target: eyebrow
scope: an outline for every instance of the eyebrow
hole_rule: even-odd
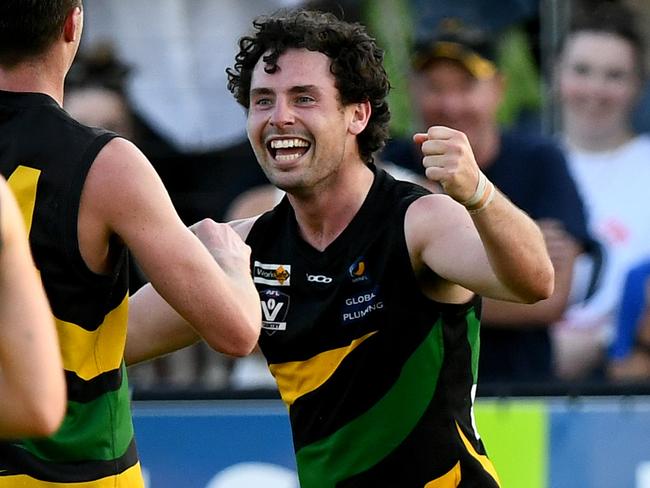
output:
[[[316,92],[317,94],[321,92],[320,88],[315,85],[298,85],[292,87],[288,90],[290,94],[312,93]],[[275,91],[269,88],[263,87],[253,88],[250,91],[251,96],[256,96],[273,94]]]

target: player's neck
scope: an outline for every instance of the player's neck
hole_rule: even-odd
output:
[[[299,228],[303,239],[316,249],[321,251],[328,247],[347,227],[362,206],[373,182],[375,176],[365,164],[351,168],[343,175],[337,174],[334,180],[328,182],[321,188],[307,195],[289,195],[289,199],[294,209]]]
[[[18,92],[22,92],[41,93],[46,94],[53,98],[59,105],[63,105],[63,95],[64,77],[60,68],[50,63],[45,63],[38,60],[32,61],[25,61],[16,66],[9,69],[0,66],[0,89],[7,91]]]

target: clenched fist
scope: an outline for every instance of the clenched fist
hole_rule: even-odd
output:
[[[479,181],[480,171],[468,140],[464,133],[447,127],[439,126],[432,126],[426,133],[418,133],[413,136],[414,143],[421,145],[423,156],[423,165],[426,169],[426,177],[430,180],[439,183],[447,194],[457,201],[463,203],[469,201],[475,194]]]

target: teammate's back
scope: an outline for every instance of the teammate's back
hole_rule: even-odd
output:
[[[71,120],[62,110],[64,78],[78,49],[83,23],[81,0],[39,0],[37,9],[31,2],[8,0],[0,3],[0,148],[0,170],[18,196],[34,253],[57,324],[69,398],[67,415],[61,428],[51,437],[0,445],[0,486],[40,486],[46,481],[60,486],[82,482],[86,486],[143,486],[133,435],[125,370],[126,364],[152,358],[190,344],[203,337],[213,348],[236,356],[250,353],[257,340],[260,323],[259,299],[248,270],[249,249],[226,224],[220,227],[208,250],[180,220],[161,181],[146,157],[131,143],[108,132],[88,129]],[[159,294],[177,311],[176,321],[193,325],[182,335],[161,327],[146,293],[129,298],[125,249],[129,248]]]

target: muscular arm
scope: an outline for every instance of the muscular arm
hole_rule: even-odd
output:
[[[0,437],[16,438],[49,435],[57,429],[63,418],[66,402],[66,390],[61,357],[52,314],[38,274],[33,262],[21,216],[14,200],[4,180],[0,180],[0,227],[1,231],[0,260]]]
[[[129,329],[134,324],[143,332],[137,336],[146,339],[146,343],[129,337],[125,354],[126,363],[130,365],[186,347],[198,341],[200,337],[187,321],[172,308],[149,283],[141,288],[130,300],[129,317]],[[207,219],[191,226],[193,231],[201,241],[216,262],[220,263],[226,274],[232,277],[235,283],[240,279],[243,291],[247,292],[249,279],[249,252],[242,253],[239,249],[244,246],[243,241],[253,220],[232,222],[231,226],[235,231],[231,230],[227,224],[219,224]],[[232,351],[221,351],[233,355],[242,355]],[[260,309],[259,301],[250,305]],[[256,301],[258,295],[255,291]]]
[[[434,291],[438,299],[457,300],[463,296],[458,287],[495,299],[524,303],[532,303],[549,297],[553,289],[554,272],[539,226],[497,190],[492,201],[479,212],[471,215],[457,202],[468,200],[476,188],[479,171],[466,138],[463,133],[443,127],[434,127],[426,134],[416,135],[415,140],[422,144],[427,177],[440,183],[449,197],[442,195],[431,195],[415,201],[407,212],[405,226],[407,240],[416,271],[425,265],[449,284]]]
[[[102,270],[110,253],[106,246],[112,235],[118,235],[132,252],[156,291],[213,348],[227,354],[242,355],[249,353],[255,347],[261,324],[261,315],[258,296],[251,279],[245,256],[226,268],[223,263],[217,263],[199,240],[180,220],[161,181],[148,161],[134,145],[122,139],[113,139],[100,153],[91,168],[83,190],[79,224],[82,254],[91,269]],[[135,358],[148,358],[162,350],[161,339],[170,340],[168,347],[174,347],[177,339],[161,333],[148,317],[155,316],[155,300],[132,300],[127,340],[127,352]]]

